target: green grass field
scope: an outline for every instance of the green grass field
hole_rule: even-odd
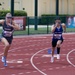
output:
[[[44,34],[51,33],[51,28],[49,27],[47,31],[47,28],[38,28],[38,30],[36,30],[33,28],[29,28],[29,32],[28,29],[27,27],[26,30],[14,31],[14,35],[28,35],[28,31],[29,33],[29,35],[40,34]],[[75,28],[68,28],[67,27],[66,32],[75,32]],[[2,30],[1,28],[0,31],[0,35],[2,31]]]

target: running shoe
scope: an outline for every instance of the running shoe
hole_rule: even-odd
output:
[[[4,62],[4,56],[2,56],[2,60],[0,61]]]
[[[60,59],[60,54],[57,54],[57,59]]]
[[[51,63],[55,62],[54,61],[54,57],[52,55],[51,59]]]
[[[2,56],[2,63],[3,61],[5,68],[7,66],[6,57]]]

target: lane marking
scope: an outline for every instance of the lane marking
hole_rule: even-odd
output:
[[[38,68],[34,65],[33,58],[39,53],[45,50],[49,49],[50,48],[47,48],[40,50],[33,55],[30,60],[31,63],[34,68],[39,72],[44,75],[48,75],[47,74],[43,72]]]
[[[46,54],[41,57],[51,57],[53,55],[50,54]],[[54,57],[57,57],[57,55],[54,55]]]
[[[8,63],[23,63],[23,61],[18,61],[14,60],[16,61],[10,60],[12,61],[5,61]]]
[[[49,54],[46,54],[42,55],[42,57],[51,57],[53,55]],[[60,54],[60,56],[66,56],[66,54]],[[54,54],[54,57],[57,57],[57,54]]]
[[[74,50],[75,52],[75,49],[74,49],[69,52],[68,53],[66,58],[67,58],[68,63],[74,67],[75,67],[75,65],[69,60],[69,56]]]
[[[33,67],[42,74],[44,75],[48,75],[47,74],[43,72],[38,68],[34,65],[33,58],[37,55],[39,55],[37,54],[45,50],[49,49],[50,48],[46,48],[44,49],[43,49],[37,52],[31,57],[30,61]],[[45,55],[41,56],[43,57],[51,57],[51,55],[47,54]],[[54,57],[57,57],[55,53]]]
[[[28,74],[32,72],[26,72]]]

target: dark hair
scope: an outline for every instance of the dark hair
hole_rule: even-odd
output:
[[[56,20],[61,20],[59,16],[54,19]]]
[[[59,16],[57,16],[54,21],[54,25],[55,23],[56,20],[61,20]]]

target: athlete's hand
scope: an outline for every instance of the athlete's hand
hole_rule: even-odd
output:
[[[12,27],[11,23],[8,23],[7,25]]]
[[[64,33],[66,33],[66,30],[64,30]]]
[[[55,28],[58,27],[58,23],[56,23],[55,26]]]

